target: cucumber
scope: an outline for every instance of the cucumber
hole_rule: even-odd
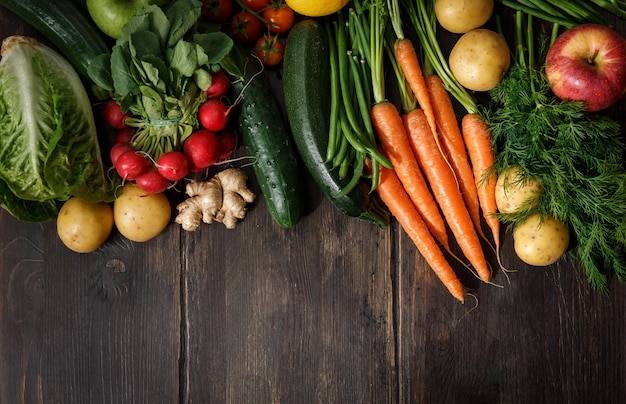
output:
[[[304,209],[304,202],[300,163],[287,125],[283,117],[281,108],[264,73],[259,73],[260,65],[258,60],[249,59],[242,80],[235,80],[231,87],[233,99],[243,92],[243,96],[234,108],[235,118],[244,143],[250,155],[256,158],[253,167],[254,172],[270,214],[276,223],[285,228],[293,227],[301,219]]]
[[[95,57],[106,53],[110,53],[111,49],[101,31],[92,21],[85,8],[81,8],[74,0],[43,1],[39,0],[0,0],[0,4],[10,10],[36,29],[56,46],[63,55],[72,65],[83,78],[89,80],[87,71],[90,63]]]
[[[321,190],[334,206],[344,214],[371,222],[381,227],[388,226],[390,219],[390,214],[382,202],[369,189],[363,182],[345,196],[337,196],[349,182],[350,178],[341,178],[337,169],[333,169],[330,163],[325,163],[327,150],[330,122],[330,81],[328,40],[324,26],[312,18],[298,21],[293,27],[287,37],[283,63],[283,85],[285,109],[295,145],[308,171]]]

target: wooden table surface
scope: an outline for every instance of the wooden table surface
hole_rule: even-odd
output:
[[[450,296],[396,222],[385,230],[338,213],[307,177],[308,213],[295,228],[282,229],[272,221],[261,197],[234,231],[219,224],[205,225],[192,234],[172,223],[161,236],[144,243],[132,243],[115,232],[105,246],[91,254],[73,254],[57,239],[55,223],[20,223],[2,210],[0,218],[0,403],[579,403],[626,403],[626,285],[612,279],[609,297],[591,289],[582,271],[572,262],[561,261],[547,268],[527,268],[514,258],[510,234],[506,234],[502,256],[506,266],[520,269],[506,277],[500,271],[493,280],[498,286],[480,284],[467,275],[465,281],[471,294],[463,306]],[[1,36],[38,33],[8,11],[0,7],[0,32]],[[614,109],[617,117],[626,113],[624,100]],[[615,23],[621,32],[626,32],[625,22]]]

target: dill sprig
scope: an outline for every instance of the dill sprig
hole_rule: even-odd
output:
[[[517,214],[500,215],[501,220],[519,224],[527,217],[534,213],[550,214],[569,225],[575,244],[568,252],[580,265],[592,286],[604,292],[608,292],[608,277],[614,274],[622,281],[626,279],[626,170],[623,161],[626,149],[621,137],[619,123],[605,114],[584,112],[582,103],[561,101],[552,94],[543,68],[544,50],[538,50],[536,55],[528,55],[534,48],[528,46],[534,39],[531,17],[524,21],[518,13],[516,20],[518,31],[516,38],[517,51],[515,61],[507,75],[490,93],[491,102],[483,108],[483,115],[491,130],[496,156],[495,170],[498,174],[514,164],[520,166],[527,177],[538,180],[544,189],[536,209]]]

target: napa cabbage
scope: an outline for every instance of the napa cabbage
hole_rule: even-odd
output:
[[[103,164],[91,102],[84,86],[75,70],[66,59],[54,50],[32,38],[20,36],[12,36],[3,40],[0,63],[0,205],[20,221],[55,221],[60,205],[72,195],[91,202],[111,201],[110,187]]]

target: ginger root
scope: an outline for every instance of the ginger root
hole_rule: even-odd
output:
[[[221,222],[229,229],[235,228],[238,221],[245,218],[248,203],[252,203],[256,195],[246,187],[247,175],[243,170],[236,168],[229,168],[219,172],[212,178],[206,181],[191,180],[186,187],[186,194],[190,197],[177,206],[178,214],[174,221],[182,226],[183,230],[196,231],[202,222],[210,224],[214,221]]]

